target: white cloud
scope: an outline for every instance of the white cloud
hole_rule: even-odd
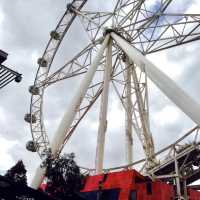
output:
[[[186,12],[187,13],[199,14],[200,1],[198,0],[193,0],[193,2]]]
[[[177,123],[180,118],[180,114],[178,110],[174,106],[170,106],[168,105],[166,106],[161,110],[153,115],[153,118],[160,126],[167,125],[165,124],[169,125]]]
[[[4,16],[3,11],[1,7],[1,4],[0,6],[0,44],[2,39],[3,39],[3,26]]]
[[[6,124],[7,120],[6,119],[6,113],[4,109],[0,107],[0,124],[3,125],[1,124]]]
[[[0,159],[1,157],[0,168],[2,170],[6,170],[10,168],[11,166],[15,164],[15,160],[13,159],[12,155],[9,154],[9,151],[12,149],[14,152],[14,148],[17,143],[17,141],[13,141],[7,140],[3,138],[0,138]]]
[[[170,62],[170,61],[167,56],[167,52],[165,51],[163,51],[161,52],[147,56],[149,60],[150,60],[161,70],[165,73],[171,78],[174,79],[179,79],[184,69],[180,67],[180,63],[174,62]]]
[[[1,25],[4,19],[4,16],[2,11],[0,7],[0,25]]]

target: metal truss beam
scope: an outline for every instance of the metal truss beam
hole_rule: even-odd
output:
[[[141,51],[145,54],[153,53],[162,50],[170,48],[191,42],[195,41],[200,39],[200,14],[181,14],[165,13],[157,14],[156,21],[152,23],[147,27],[139,23],[132,24],[136,28],[134,29],[135,35],[131,39],[131,43]],[[127,30],[127,33],[130,34],[132,33],[132,29],[124,27],[125,31]],[[148,17],[146,20],[149,21]]]

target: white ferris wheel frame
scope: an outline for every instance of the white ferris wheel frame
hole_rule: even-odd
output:
[[[81,52],[70,62],[59,71],[62,71],[69,64],[73,65],[75,60],[86,52],[89,52],[98,45],[102,45],[101,46],[95,56],[88,65],[86,70],[79,67],[72,69],[72,73],[67,73],[61,78],[59,73],[48,76],[52,62],[62,40],[77,15],[87,21],[88,25],[92,24],[96,26],[97,32],[94,39],[102,28],[102,23],[99,27],[90,17],[91,13],[80,12],[87,0],[74,0],[70,5],[57,26],[39,63],[39,67],[35,81],[34,86],[41,89],[41,93],[38,95],[33,94],[30,114],[37,113],[36,117],[38,122],[35,126],[31,118],[31,128],[34,141],[42,145],[38,149],[39,155],[45,154],[45,150],[50,147],[53,156],[56,156],[62,149],[71,136],[73,131],[98,97],[102,94],[101,101],[100,115],[97,144],[95,168],[96,173],[103,173],[103,167],[104,147],[107,122],[106,118],[107,112],[109,89],[109,84],[111,80],[113,61],[113,47],[117,45],[119,49],[123,52],[124,60],[126,67],[126,92],[126,97],[123,105],[126,112],[126,148],[127,166],[133,162],[132,153],[132,147],[133,143],[132,134],[133,128],[138,135],[143,146],[146,156],[146,165],[156,163],[153,141],[149,126],[148,111],[148,107],[144,101],[142,94],[137,84],[139,81],[134,67],[139,67],[142,72],[170,99],[189,117],[198,125],[200,125],[200,105],[196,102],[178,86],[175,82],[162,72],[152,63],[137,49],[133,45],[131,40],[125,38],[126,32],[116,29],[108,29],[104,30],[104,36],[94,41]],[[44,91],[47,86],[57,81],[79,74],[85,73],[85,77],[82,81],[81,86],[75,95],[70,105],[67,109],[55,134],[50,144],[43,123],[43,117],[42,108]],[[101,84],[100,88],[91,100],[91,104],[87,108],[78,121],[73,125],[77,112],[81,111],[76,108],[80,108],[81,104],[87,93],[95,73],[102,60],[104,58],[104,79]],[[135,123],[133,122],[134,114],[132,110],[133,105],[131,97],[131,79],[135,85],[135,93],[139,112],[139,116],[142,129]],[[44,176],[45,170],[39,166],[32,183],[32,188],[38,188],[41,183]],[[145,26],[149,26],[155,18],[161,15],[160,13],[150,17],[143,25],[140,31],[144,30]],[[101,14],[108,17],[103,23],[104,25],[114,15],[110,13],[96,13],[100,16]],[[164,10],[171,1],[165,0],[161,9]],[[155,52],[169,47],[161,45],[159,50],[158,47],[151,52]],[[181,44],[196,40],[196,38],[189,38],[188,41],[183,40]],[[183,14],[162,14],[173,16],[183,16]],[[124,20],[128,20],[128,15],[121,20],[117,19],[122,24]],[[198,17],[199,22],[199,15],[184,15],[193,18]],[[114,11],[117,13],[117,5],[123,1],[119,0]],[[190,32],[191,36],[196,37],[197,33]],[[177,41],[176,45],[173,43],[170,47],[180,45]],[[56,38],[56,33],[59,33],[59,38]],[[42,143],[37,142],[42,138]],[[153,43],[157,42],[151,38]],[[103,55],[106,49],[106,56]],[[180,36],[186,38],[186,35]],[[137,10],[139,5],[136,4]],[[132,15],[131,11],[129,14]],[[162,40],[161,36],[159,39]]]

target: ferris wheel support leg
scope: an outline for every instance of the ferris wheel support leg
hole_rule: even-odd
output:
[[[52,156],[53,155],[54,155],[58,152],[64,141],[67,133],[74,119],[78,109],[84,97],[93,78],[99,64],[103,56],[103,54],[108,44],[111,35],[107,35],[104,40],[101,47],[98,52],[92,64],[88,70],[81,84],[79,89],[73,99],[70,105],[65,113],[57,130],[54,135],[51,145]],[[38,167],[37,171],[31,185],[31,187],[37,189],[40,185],[42,182],[44,175],[45,170],[43,168],[39,167]]]
[[[125,125],[126,143],[126,160],[127,164],[131,164],[133,161],[133,152],[132,154],[133,148],[133,141],[132,120],[132,109],[131,88],[131,76],[132,72],[131,65],[128,58],[126,58],[126,68],[127,68],[125,72],[126,90],[125,107],[126,105],[125,114]]]
[[[112,39],[110,39],[109,42],[107,50],[106,61],[105,69],[104,74],[104,80],[103,91],[101,100],[101,104],[99,120],[98,136],[97,141],[96,155],[96,159],[95,164],[96,174],[98,174],[102,173],[103,169],[104,151],[105,141],[105,137],[107,126],[107,113],[108,103],[109,89],[109,85],[111,76],[112,64]]]
[[[174,160],[175,165],[176,179],[176,188],[178,200],[181,199],[181,190],[180,181],[180,177],[178,163],[176,152],[175,151]]]
[[[155,158],[154,153],[155,153],[153,140],[149,125],[149,121],[145,104],[140,87],[140,83],[139,78],[136,71],[136,67],[133,63],[132,68],[132,76],[135,90],[135,94],[137,101],[138,109],[140,118],[141,126],[143,131],[142,131],[144,139],[145,151],[148,161],[149,161],[148,164],[147,168],[150,167],[154,166],[157,162]]]
[[[171,79],[165,74],[161,71],[152,63],[140,52],[132,46],[124,39],[120,36],[113,32],[111,34],[112,37],[123,50],[136,65],[140,67],[142,71],[145,71],[147,75],[164,94],[173,102],[189,117],[198,125],[200,125],[200,105],[195,101],[184,91]]]
[[[34,189],[38,189],[40,186],[44,178],[46,169],[40,166],[38,166],[35,173],[31,183],[31,187]]]

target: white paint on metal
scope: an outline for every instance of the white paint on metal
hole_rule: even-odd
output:
[[[126,65],[125,76],[126,88],[125,105],[126,109],[125,110],[125,130],[126,144],[125,145],[126,149],[126,162],[127,164],[131,164],[133,161],[133,152],[132,154],[133,148],[133,140],[132,123],[132,101],[131,96],[132,98],[131,91],[131,79],[132,69],[130,64],[129,59],[126,58]]]
[[[109,86],[111,76],[112,64],[112,39],[110,39],[107,50],[106,61],[105,69],[104,74],[104,80],[103,91],[101,99],[101,104],[99,120],[98,136],[97,141],[96,155],[96,159],[95,164],[96,174],[98,174],[102,173],[103,169],[104,151],[105,141],[105,137],[107,126],[107,112],[108,104]]]
[[[180,178],[179,169],[177,157],[175,148],[174,151],[175,149],[174,153],[175,151],[174,160],[175,167],[176,177],[176,187],[178,199],[181,199],[181,193]]]
[[[145,103],[143,100],[142,94],[141,92],[140,85],[134,63],[132,66],[132,76],[134,84],[135,91],[135,95],[137,100],[138,109],[141,123],[142,130],[141,134],[144,134],[140,137],[144,139],[143,143],[145,146],[144,150],[148,161],[147,164],[147,168],[152,167],[157,163],[154,155],[155,151],[154,149],[154,145],[153,141],[152,134],[149,127],[149,121],[147,111],[145,107]]]
[[[34,176],[31,183],[31,187],[34,189],[38,189],[41,184],[43,179],[44,179],[46,169],[45,168],[41,168],[39,165],[38,168],[37,168]]]

